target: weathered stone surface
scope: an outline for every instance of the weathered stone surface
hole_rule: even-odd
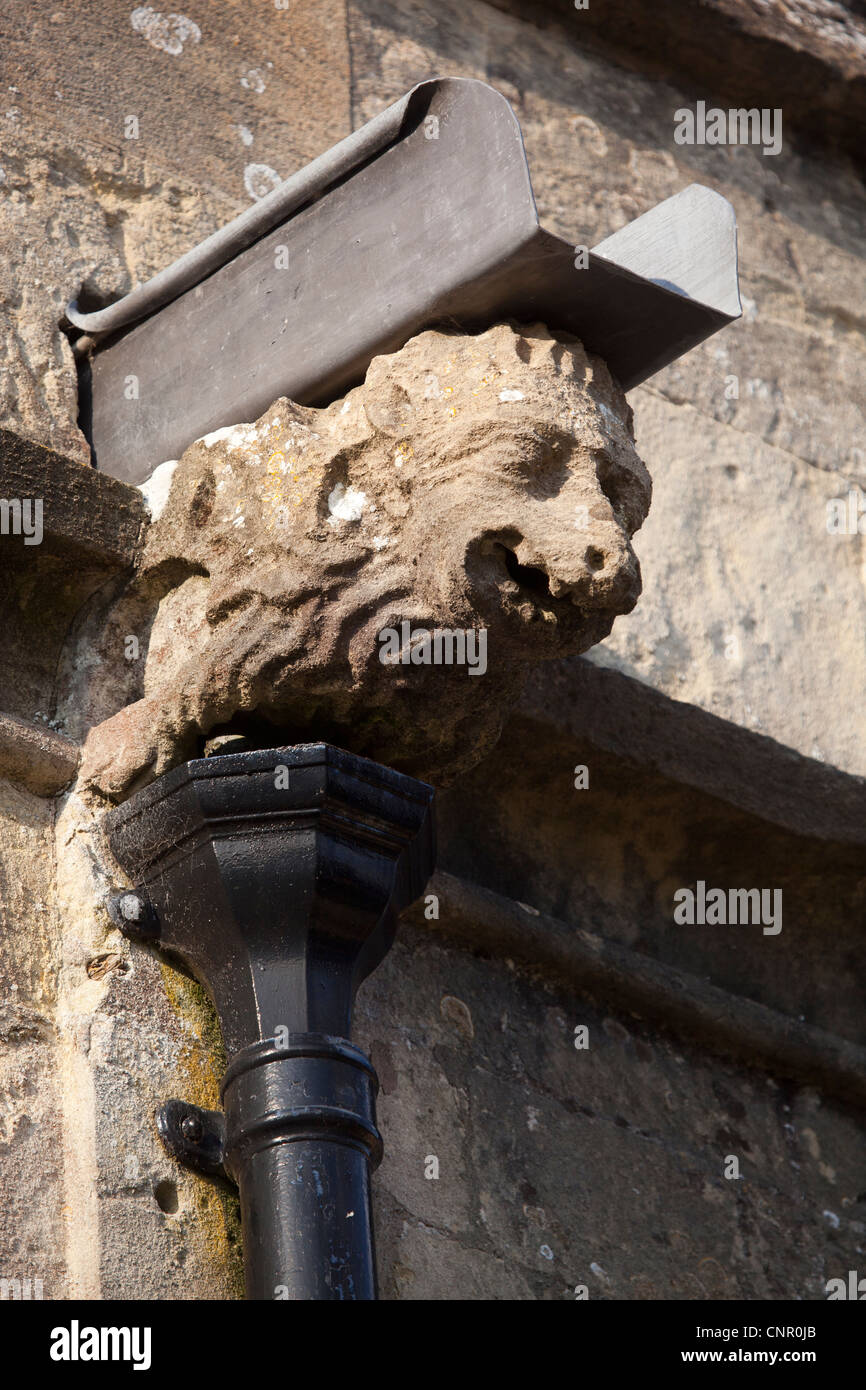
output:
[[[59,326],[67,303],[80,297],[84,307],[95,307],[143,282],[349,132],[349,66],[343,8],[337,0],[301,0],[287,9],[234,2],[194,7],[192,16],[134,4],[121,9],[98,0],[34,9],[6,5],[0,14],[0,130],[0,420],[85,464],[90,451],[77,426],[77,384],[71,349]]]
[[[0,775],[43,796],[55,793],[74,779],[79,759],[79,750],[76,745],[48,727],[41,727],[18,720],[0,712]]]
[[[0,496],[6,499],[38,499],[42,506],[39,533],[39,554],[12,535],[2,535],[2,550],[15,553],[18,561],[35,561],[48,551],[109,570],[129,566],[136,555],[147,513],[141,492],[93,469],[82,469],[65,456],[8,429],[0,428]]]
[[[769,158],[756,146],[675,144],[675,111],[715,97],[676,72],[676,44],[641,41],[659,21],[660,7],[626,3],[572,12],[565,27],[551,5],[520,5],[520,17],[484,5],[472,9],[444,0],[432,14],[396,0],[367,0],[350,6],[357,121],[367,119],[432,70],[485,79],[508,96],[520,121],[542,223],[576,243],[593,244],[694,181],[726,195],[736,210],[744,317],[631,393],[638,449],[654,480],[654,516],[635,544],[645,569],[643,598],[594,655],[662,689],[854,773],[862,772],[866,732],[866,704],[854,695],[864,687],[862,536],[827,536],[824,503],[866,483],[866,276],[863,269],[866,192],[851,166],[819,156],[788,122],[789,104],[784,96],[784,149]],[[795,43],[812,50],[814,6],[748,6],[722,0],[716,5],[665,5],[666,23],[683,21],[684,54],[700,46],[726,66],[735,37],[754,59]],[[623,25],[615,54],[586,46],[584,20],[603,29],[618,14],[639,47],[642,71],[623,72]],[[822,32],[844,67],[845,35],[859,34],[863,24],[847,7],[834,7]],[[732,613],[741,656],[737,664],[721,656],[719,616]],[[826,99],[848,120],[842,77],[826,84]],[[725,41],[712,48],[704,26],[715,18],[725,26]],[[769,104],[762,78],[745,105]],[[779,83],[798,70],[779,55]],[[651,57],[661,64],[664,80],[646,70]]]
[[[145,510],[141,493],[9,431],[0,428],[0,497],[4,502],[0,534],[0,711],[14,720],[0,732],[2,768],[39,791],[52,791],[70,781],[62,766],[74,762],[78,752],[57,739],[67,732],[56,707],[60,671],[70,631],[90,598],[109,588],[115,575],[131,565],[144,526]],[[46,760],[49,743],[57,756],[59,771],[53,782]],[[21,527],[25,500],[30,511],[26,527]],[[44,739],[39,739],[37,725],[48,725]]]
[[[55,1008],[59,950],[55,934],[51,803],[0,779],[0,1039],[0,1177],[4,1198],[0,1205],[0,1278],[41,1280],[44,1297],[64,1297],[66,1290],[67,1251],[63,1210],[65,1194],[63,1154],[64,1139]]]
[[[785,117],[807,143],[826,144],[862,160],[863,148],[857,134],[866,121],[866,24],[859,4],[828,0],[700,0],[657,0],[649,6],[640,0],[605,0],[605,4],[577,3],[572,0],[491,0],[491,4],[535,25],[550,26],[574,46],[594,45],[620,65],[695,87],[700,83],[713,98],[726,105],[784,107]]]
[[[611,939],[557,920],[533,907],[438,870],[428,884],[427,897],[404,915],[404,920],[495,958],[507,957],[538,981],[547,980],[607,1002],[621,1014],[629,1013],[669,1034],[688,1038],[712,1053],[765,1071],[779,1079],[801,1085],[812,1085],[827,1097],[862,1110],[866,1104],[866,1047],[797,1018],[710,983],[710,979],[652,959],[658,944],[645,938],[650,950],[634,950]],[[469,1021],[469,1041],[475,1036],[467,1005],[446,995],[439,1010],[446,1016],[446,1004],[458,1005]],[[431,894],[438,900],[437,926],[430,928],[424,915]],[[455,825],[448,825],[446,845],[453,844]],[[839,875],[841,893],[849,887]],[[701,961],[702,967],[711,956],[708,950]],[[854,1014],[859,1005],[855,990]]]
[[[689,786],[796,834],[839,844],[866,845],[866,781],[821,761],[807,758],[759,733],[718,717],[696,706],[666,697],[650,686],[599,663],[590,654],[537,668],[528,679],[518,708],[520,713],[549,730],[550,738],[567,734],[630,762],[653,769],[671,780]]]
[[[866,688],[866,593],[863,582],[862,535],[828,533],[828,505],[834,497],[847,500],[849,484],[757,439],[744,451],[742,437],[734,428],[705,420],[702,435],[700,481],[695,478],[695,413],[646,394],[638,421],[638,442],[644,457],[658,459],[663,478],[640,547],[645,586],[652,597],[638,619],[617,629],[592,658],[646,681],[672,697],[701,706],[730,721],[771,736],[809,756],[862,776],[866,770],[861,692]]]
[[[826,1281],[856,1267],[866,1230],[859,1120],[807,1088],[780,1085],[766,1076],[708,1059],[687,1039],[671,1041],[628,1012],[610,1010],[582,993],[564,993],[532,983],[513,962],[444,948],[424,931],[404,929],[394,949],[359,991],[355,1033],[362,1046],[390,1058],[394,1079],[378,1106],[387,1137],[385,1158],[373,1181],[381,1294],[384,1299],[472,1299],[573,1300],[581,1284],[591,1299],[824,1299]],[[472,1012],[472,1040],[442,1016],[441,999],[457,995]],[[739,1157],[740,1179],[724,1177],[727,1156]],[[574,1048],[576,1025],[588,1027],[588,1049]],[[428,1159],[439,1157],[438,1179]]]
[[[852,479],[866,484],[866,354],[862,345],[864,188],[844,165],[813,157],[797,132],[773,159],[753,148],[674,145],[674,111],[698,97],[676,70],[695,72],[696,50],[760,84],[779,79],[786,122],[795,90],[810,110],[817,96],[857,130],[848,96],[855,91],[860,20],[843,6],[773,4],[760,10],[728,0],[702,7],[699,29],[684,6],[608,5],[584,12],[533,4],[516,13],[443,1],[433,14],[414,4],[375,0],[348,7],[351,77],[343,16],[330,0],[295,5],[290,12],[246,13],[233,6],[196,16],[201,42],[152,42],[162,31],[106,23],[102,6],[93,0],[77,12],[74,40],[67,10],[36,12],[25,30],[8,17],[2,46],[8,91],[0,204],[2,299],[10,323],[0,348],[0,414],[83,462],[87,452],[76,425],[75,368],[58,324],[64,305],[85,283],[91,304],[120,295],[161,268],[249,203],[243,175],[249,156],[287,174],[436,70],[488,79],[512,100],[524,131],[539,209],[546,226],[591,244],[695,179],[730,197],[738,215],[746,319],[669,368],[632,398],[642,451],[660,490],[669,488],[663,432],[642,429],[654,395],[662,391],[685,421],[699,469],[707,416],[730,427],[729,452],[748,460],[756,438],[837,476],[827,495],[843,495]],[[813,627],[795,631],[777,622],[771,634],[769,670],[780,653],[798,672],[783,709],[763,674],[754,672],[756,698],[768,733],[811,755],[813,714],[827,727],[837,723]],[[667,566],[627,626],[646,649],[661,621],[674,635],[700,624],[701,596],[688,567],[673,560],[705,509],[702,486],[679,509],[668,508]],[[866,729],[856,709],[824,755],[856,771]],[[814,58],[823,75],[816,90],[789,63],[794,48]],[[633,39],[639,65],[663,64],[664,82],[618,66]],[[587,50],[585,35],[598,26],[615,49]],[[652,37],[658,24],[676,27],[685,47]],[[707,45],[704,22],[724,28],[725,44]],[[832,593],[833,560],[812,558]],[[124,139],[124,119],[139,114],[139,139]],[[657,662],[627,668],[655,682]],[[99,52],[101,61],[65,59],[72,54]],[[679,697],[705,700],[702,690],[684,688]],[[763,605],[760,588],[742,597]],[[766,65],[757,75],[742,55]]]
[[[866,1042],[866,982],[861,962],[866,883],[861,845],[808,836],[749,813],[629,757],[593,745],[591,729],[578,732],[515,713],[493,753],[438,797],[439,867],[612,942],[616,942],[731,993],[755,1001],[862,1047]],[[766,935],[759,922],[684,924],[674,920],[675,893],[700,881],[723,889],[760,887],[781,892],[780,931]]]
[[[212,1013],[196,982],[165,966],[146,950],[132,950],[109,917],[108,898],[114,888],[113,865],[102,844],[99,817],[75,791],[60,806],[55,831],[56,912],[61,928],[53,940],[57,957],[52,1015],[58,1028],[54,1063],[59,1077],[56,1121],[62,1140],[62,1156],[66,1297],[126,1299],[164,1297],[168,1286],[187,1299],[240,1297],[239,1233],[236,1200],[224,1184],[207,1184],[169,1159],[158,1137],[153,1116],[166,1099],[177,1093],[209,1109],[216,1105],[224,1055]]]
[[[373,360],[364,384],[322,411],[280,400],[257,423],[216,432],[188,449],[173,476],[168,503],[149,533],[136,579],[108,623],[100,648],[119,659],[122,633],[138,632],[147,649],[141,698],[90,732],[81,776],[113,798],[195,754],[198,740],[214,729],[253,715],[274,725],[268,741],[298,742],[310,733],[434,781],[450,780],[492,746],[530,663],[583,650],[608,633],[616,615],[634,606],[640,576],[629,541],[649,505],[650,481],[631,444],[629,410],[604,365],[573,340],[559,343],[540,326],[522,331],[501,324],[477,336],[424,332],[395,354]],[[404,621],[415,634],[443,629],[484,632],[485,654],[478,647],[469,665],[383,664],[382,632],[401,632]]]

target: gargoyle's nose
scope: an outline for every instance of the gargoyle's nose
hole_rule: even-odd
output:
[[[571,599],[577,606],[594,608],[614,602],[618,605],[636,601],[640,585],[639,571],[634,555],[624,538],[616,536],[600,539],[596,535],[592,542],[584,547],[570,547],[567,556],[541,552],[536,562],[548,575],[550,594],[556,599]]]
[[[586,549],[582,558],[573,560],[566,566],[558,565],[554,558],[549,566],[549,581],[551,594],[556,598],[564,598],[585,590],[593,575],[603,575],[606,571],[617,569],[621,563],[621,559],[611,556],[598,545],[589,545]]]

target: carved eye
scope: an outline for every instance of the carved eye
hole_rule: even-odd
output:
[[[593,453],[597,477],[602,491],[610,503],[619,522],[631,534],[639,528],[645,518],[649,508],[651,493],[651,482],[646,469],[636,454],[629,460],[618,454],[600,450]]]
[[[569,477],[571,450],[571,442],[558,437],[556,432],[545,433],[535,430],[524,430],[511,437],[503,455],[503,471],[518,474],[522,487],[527,487],[532,495],[541,498],[557,496]]]

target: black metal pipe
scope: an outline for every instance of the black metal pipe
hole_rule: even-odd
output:
[[[355,990],[391,947],[398,912],[421,894],[434,865],[433,788],[366,760],[322,744],[211,757],[185,764],[106,816],[110,847],[137,887],[114,900],[115,918],[125,931],[180,958],[208,989],[216,1007],[230,1060],[221,1089],[224,1115],[172,1099],[159,1111],[158,1129],[173,1156],[204,1173],[222,1172],[238,1183],[248,1299],[369,1300],[377,1297],[369,1177],[381,1158],[382,1142],[375,1123],[376,1075],[370,1062],[348,1038]]]
[[[376,1075],[366,1056],[348,1041],[319,1034],[294,1034],[284,1046],[273,1042],[256,1043],[235,1056],[225,1073],[222,1090],[226,1122],[225,1167],[239,1186],[248,1299],[329,1300],[372,1300],[376,1296],[369,1172],[381,1160],[382,1142],[375,1124]]]

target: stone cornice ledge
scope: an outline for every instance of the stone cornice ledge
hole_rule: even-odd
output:
[[[621,944],[590,933],[439,870],[426,891],[439,897],[439,920],[425,920],[423,900],[403,915],[402,921],[503,961],[506,957],[531,972],[628,1011],[670,1033],[693,1041],[712,1052],[817,1089],[824,1095],[857,1107],[866,1107],[866,1049],[744,997],[733,995],[688,973],[660,963]]]
[[[42,499],[44,536],[43,544],[17,548],[16,565],[24,560],[37,561],[44,546],[47,551],[78,554],[86,562],[111,570],[131,566],[138,552],[148,518],[144,498],[138,490],[7,429],[0,429],[0,497]]]
[[[79,762],[80,752],[78,746],[49,727],[37,725],[0,712],[0,776],[40,796],[52,796],[73,780]]]
[[[625,760],[655,769],[661,776],[698,789],[748,813],[810,839],[842,844],[866,845],[866,779],[808,757],[766,735],[747,729],[691,704],[674,699],[649,685],[584,655],[548,663],[530,674],[514,713],[550,730],[555,739],[566,735],[608,751]]]

